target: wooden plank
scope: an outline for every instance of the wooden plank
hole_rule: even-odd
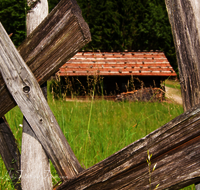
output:
[[[177,61],[178,61],[181,89],[183,101],[183,106],[185,111],[200,103],[200,93],[199,95],[200,87],[200,69],[199,65],[200,61],[200,19],[200,7],[199,0],[183,0],[185,1],[177,0],[165,0],[166,5],[168,12],[169,19],[172,29],[173,36],[176,49]]]
[[[36,80],[33,74],[23,60],[16,49],[15,49],[14,45],[6,33],[2,25],[0,25],[0,70],[9,91],[12,95],[28,122],[31,126],[35,134],[45,150],[55,167],[58,173],[61,177],[70,178],[74,176],[78,173],[83,170],[79,164],[67,141],[60,128],[44,97],[39,85]]]
[[[15,189],[20,190],[21,190],[21,186],[20,179],[19,179],[21,174],[20,167],[20,153],[14,136],[4,116],[3,118],[0,118],[0,155],[1,155],[8,172],[8,173],[15,188]]]
[[[58,71],[58,69],[72,57],[74,56],[76,52],[91,40],[91,37],[88,26],[85,22],[81,14],[81,10],[75,0],[61,0],[59,3],[52,11],[44,20],[29,36],[21,45],[18,49],[22,57],[31,69],[40,85],[46,81],[47,81],[50,76]],[[16,105],[12,97],[9,93],[7,89],[1,75],[0,78],[0,117],[6,113],[12,108]]]
[[[57,187],[57,190],[84,189],[106,190],[111,189],[137,189],[148,190],[150,189],[149,180],[149,175],[147,161],[147,149],[153,155],[151,159],[152,168],[157,163],[155,171],[151,173],[151,189],[154,189],[158,183],[159,185],[158,189],[170,189],[177,190],[196,182],[200,179],[200,135],[199,124],[200,126],[200,104],[191,110],[179,116],[163,126],[141,139],[133,143],[99,163],[84,171],[78,175],[62,184],[61,186]]]
[[[24,117],[23,122],[22,144],[21,153],[21,169],[22,173],[21,178],[21,182],[23,190],[30,190],[30,186],[32,190],[44,189],[49,190],[53,189],[50,167],[50,163],[48,157],[45,152],[45,151],[40,143],[37,138],[26,119]],[[37,27],[48,14],[48,4],[47,0],[42,0],[38,1],[32,0],[27,0],[27,3],[30,8],[27,14],[26,20],[27,36]],[[44,85],[43,88],[46,93],[46,88]],[[44,97],[47,99],[47,94],[45,93]]]

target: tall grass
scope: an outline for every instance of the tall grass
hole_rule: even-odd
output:
[[[103,100],[95,101],[93,103],[93,107],[91,115],[90,127],[88,132],[88,122],[90,116],[91,102],[80,102],[76,101],[72,102],[68,102],[60,100],[50,101],[50,106],[58,122],[70,145],[74,151],[80,162],[85,168],[87,168],[104,159],[124,147],[138,139],[143,137],[154,130],[163,125],[175,117],[181,114],[183,110],[181,106],[172,104],[164,103],[125,102],[116,102]],[[87,146],[86,156],[84,152],[85,146]],[[88,134],[89,132],[89,140],[87,144],[86,138],[88,138]]]
[[[87,168],[99,162],[133,142],[145,136],[154,130],[158,128],[182,113],[184,108],[177,104],[161,103],[157,102],[153,103],[147,102],[118,102],[102,100],[88,101],[75,101],[67,102],[62,99],[53,99],[53,95],[49,94],[48,95],[49,104],[63,132],[76,156],[83,167]],[[21,140],[22,128],[18,125],[22,123],[22,115],[18,106],[5,115],[17,140],[20,148],[21,144]],[[0,157],[0,176],[1,184],[0,189],[10,189],[14,188],[10,184],[10,180],[2,160]],[[58,183],[59,179],[53,166],[51,166],[54,183]],[[89,121],[89,127],[87,126]],[[193,187],[189,187],[189,190]]]

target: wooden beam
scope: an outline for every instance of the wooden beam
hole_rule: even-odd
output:
[[[177,0],[165,0],[166,5],[171,26],[175,45],[177,58],[179,69],[179,73],[181,88],[183,103],[184,111],[188,110],[192,107],[200,103],[200,93],[199,95],[200,87],[200,39],[200,5],[199,0],[183,0],[185,1]],[[200,190],[200,184],[195,186],[196,190]]]
[[[151,172],[154,165],[157,164],[155,171],[151,173],[151,189],[153,189],[159,184],[158,189],[166,189],[177,190],[194,183],[200,180],[200,136],[200,132],[199,128],[200,124],[200,104],[189,111],[179,116],[163,126],[141,139],[133,143],[114,154],[101,162],[82,172],[73,178],[63,183],[61,186],[57,187],[57,190],[86,189],[104,190],[113,189],[137,189],[148,190],[150,189],[149,178],[150,178],[147,161],[147,149],[153,155],[151,159]]]
[[[45,150],[55,167],[59,175],[64,178],[70,178],[76,175],[81,171],[83,171],[82,167],[79,164],[65,137],[62,132],[42,93],[41,89],[34,76],[19,54],[14,45],[6,33],[2,25],[0,23],[0,70],[9,91],[12,95],[28,122],[31,126],[35,134]]]
[[[15,189],[20,190],[21,190],[20,175],[21,175],[20,162],[20,153],[14,136],[4,116],[3,118],[0,118],[0,155],[1,155],[7,170]]]
[[[44,20],[27,38],[19,47],[18,50],[24,60],[31,69],[40,85],[49,79],[50,76],[57,72],[62,65],[78,52],[79,48],[80,49],[90,41],[91,41],[91,37],[87,23],[84,20],[81,14],[81,10],[75,0],[61,0],[58,4]],[[7,89],[3,80],[2,76],[0,76],[0,117],[6,113],[16,105],[12,97],[9,93]]]
[[[166,5],[171,26],[175,45],[178,64],[179,69],[179,73],[181,88],[183,102],[183,106],[185,111],[200,103],[200,55],[200,5],[199,0],[165,0]]]
[[[40,189],[49,190],[53,189],[52,179],[51,176],[50,163],[48,157],[45,152],[45,151],[40,143],[37,138],[31,127],[25,118],[23,120],[22,147],[21,148],[21,169],[22,173],[21,178],[22,189],[25,190],[29,190],[30,188],[34,190]],[[37,27],[48,14],[48,4],[47,0],[42,0],[38,1],[32,0],[27,0],[27,3],[30,8],[30,9],[27,14],[26,20],[27,36]],[[44,97],[47,99],[47,94],[45,93]],[[41,88],[46,91],[46,87]]]

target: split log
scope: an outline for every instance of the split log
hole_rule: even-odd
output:
[[[20,179],[19,179],[21,174],[20,169],[20,153],[14,136],[5,118],[3,117],[1,118],[0,119],[0,153],[4,162],[5,165],[15,189],[20,190],[21,190],[21,186]]]
[[[23,122],[22,144],[21,153],[21,169],[22,173],[21,178],[21,182],[23,190],[30,190],[30,186],[32,190],[44,189],[49,190],[53,189],[52,179],[51,176],[50,163],[45,151],[40,143],[37,138],[26,119],[24,117]],[[26,20],[27,36],[29,36],[32,31],[37,27],[48,14],[48,4],[47,0],[42,0],[38,1],[32,0],[27,0],[27,3],[30,8],[27,14]],[[48,87],[45,85],[43,85],[42,90],[45,98],[47,99],[46,88]]]
[[[183,101],[183,106],[185,111],[200,103],[200,93],[199,95],[200,87],[200,18],[200,4],[199,0],[165,0],[166,5],[172,30],[176,51],[177,59],[178,63],[180,80],[182,97]]]
[[[33,74],[23,60],[16,49],[14,45],[6,33],[2,25],[0,23],[0,70],[9,91],[12,95],[28,122],[31,126],[35,134],[45,150],[55,167],[58,173],[61,177],[70,178],[76,175],[83,170],[74,154],[71,149],[56,120],[48,105],[46,100],[43,95],[42,91]]]
[[[36,78],[40,85],[49,79],[49,77],[58,71],[61,66],[65,63],[72,57],[85,45],[91,40],[91,37],[87,23],[84,20],[81,14],[81,10],[75,0],[61,0],[58,4],[44,20],[27,38],[21,45],[18,49],[22,57],[34,74]],[[9,93],[1,76],[0,77],[0,117],[6,113],[16,105],[12,97]]]
[[[99,163],[86,170],[85,170],[73,178],[63,183],[61,186],[57,187],[57,190],[86,189],[104,190],[117,189],[125,189],[148,190],[150,189],[149,178],[150,178],[147,161],[147,149],[152,154],[151,163],[152,164],[151,171],[154,165],[157,164],[155,171],[151,173],[151,189],[153,189],[159,184],[158,189],[170,189],[177,190],[194,183],[200,180],[200,132],[199,128],[200,122],[200,104],[191,110],[179,116],[163,126],[141,139],[133,143]]]

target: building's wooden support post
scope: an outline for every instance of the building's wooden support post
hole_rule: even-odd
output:
[[[54,165],[59,175],[63,180],[75,176],[83,170],[74,154],[69,145],[48,105],[46,100],[43,95],[40,87],[35,78],[33,74],[25,63],[21,57],[1,24],[0,25],[0,67],[1,73],[9,91],[12,95],[34,132],[40,142]]]
[[[184,111],[188,110],[194,106],[200,103],[200,4],[199,0],[165,0],[166,5],[172,30],[176,51],[177,59],[179,68],[179,72],[181,88],[183,103]],[[196,185],[196,190],[200,190],[200,185]]]
[[[21,178],[21,182],[23,190],[33,189],[33,190],[44,189],[49,190],[53,189],[53,185],[52,183],[50,165],[49,160],[42,146],[28,123],[24,117],[23,124],[22,144],[21,159],[21,169],[22,173]],[[27,14],[26,24],[27,28],[27,36],[37,27],[48,14],[48,4],[47,0],[36,1],[34,0],[27,0],[27,3],[30,8],[30,9]],[[45,96],[46,98],[46,93]]]
[[[81,14],[81,10],[75,0],[61,0],[58,4],[44,20],[27,38],[18,49],[21,55],[24,60],[28,65],[34,74],[40,85],[49,79],[53,74],[57,72],[62,65],[72,57],[85,45],[91,40],[91,37],[88,25],[84,20]],[[0,117],[6,113],[12,108],[16,105],[12,97],[9,93],[7,89],[1,75],[0,78]]]
[[[12,182],[16,190],[21,190],[21,184],[20,179],[19,179],[21,174],[20,169],[20,153],[14,136],[5,118],[4,117],[0,118],[0,153],[4,162],[11,179]]]

